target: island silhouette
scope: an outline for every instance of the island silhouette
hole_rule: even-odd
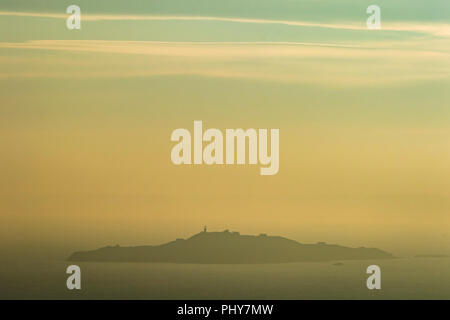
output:
[[[178,239],[164,244],[152,246],[136,246],[122,247],[118,245],[105,247],[90,251],[75,252],[69,257],[68,261],[117,262],[148,262],[171,263],[220,264],[249,264],[303,262],[320,262],[340,260],[386,259],[393,258],[393,255],[379,249],[362,247],[354,248],[320,242],[313,244],[304,244],[279,236],[270,236],[265,234],[253,235],[242,235],[238,232],[231,232],[227,230],[220,232],[207,232],[206,228],[201,232],[196,234],[187,239]]]

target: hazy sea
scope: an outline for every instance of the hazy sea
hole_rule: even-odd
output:
[[[66,261],[12,260],[3,261],[0,272],[0,299],[450,299],[450,258],[400,258],[389,260],[342,261],[343,265],[333,265],[334,262],[326,263],[298,263],[247,265],[213,265],[146,263],[75,263],[81,267],[81,290],[69,291],[66,287],[66,269],[71,263]],[[372,264],[379,265],[381,269],[381,290],[368,290],[366,286],[366,267]]]

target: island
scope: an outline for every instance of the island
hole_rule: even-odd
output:
[[[164,244],[152,246],[133,246],[123,247],[118,245],[105,247],[90,251],[75,252],[69,257],[68,261],[115,262],[147,262],[170,263],[219,264],[252,264],[275,263],[306,262],[320,262],[340,260],[386,259],[395,258],[391,254],[376,248],[368,248],[362,247],[354,248],[320,242],[313,244],[305,244],[279,236],[270,236],[265,234],[253,235],[242,235],[238,232],[231,232],[227,230],[220,232],[208,232],[205,230],[186,239],[178,239]]]

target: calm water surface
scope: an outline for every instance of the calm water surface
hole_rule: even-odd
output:
[[[0,276],[0,299],[188,299],[450,299],[450,258],[405,258],[401,259],[371,261],[342,261],[344,265],[336,266],[331,263],[302,263],[255,265],[213,265],[140,263],[78,263],[82,271],[82,289],[72,291],[66,290],[66,268],[70,263],[63,261],[25,261],[11,260],[3,261]],[[382,272],[382,290],[367,290],[366,285],[366,267],[372,264],[380,265]]]

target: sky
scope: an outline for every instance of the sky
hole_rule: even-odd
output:
[[[228,229],[250,234],[266,233],[284,236],[305,243],[321,241],[351,246],[378,247],[395,254],[450,253],[450,107],[450,3],[446,1],[376,1],[381,8],[381,30],[366,29],[368,1],[248,1],[76,1],[81,9],[81,30],[66,29],[66,9],[73,1],[0,1],[0,7],[0,183],[0,248],[6,252],[57,252],[56,256],[117,243],[124,245],[157,244],[198,233],[206,224],[211,232]],[[280,130],[280,170],[276,176],[259,176],[259,166],[175,166],[170,160],[170,133],[177,128],[193,129],[193,120],[202,120],[204,128],[276,128]]]

